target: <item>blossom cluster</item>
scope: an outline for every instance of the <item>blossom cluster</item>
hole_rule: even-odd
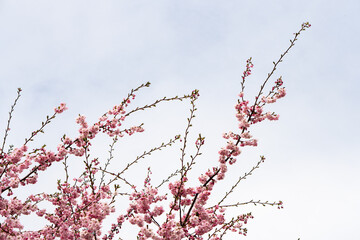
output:
[[[100,201],[104,199],[109,199],[112,195],[109,190],[109,186],[105,185],[97,190],[95,186],[91,186],[91,192],[88,191],[90,186],[88,183],[82,185],[82,187],[71,187],[68,183],[64,183],[58,187],[59,192],[55,195],[44,194],[36,197],[30,195],[25,202],[13,197],[9,199],[0,196],[0,215],[5,218],[5,222],[0,225],[0,239],[6,239],[19,237],[33,239],[44,237],[47,239],[54,239],[59,236],[62,239],[69,239],[75,237],[100,235],[101,222],[110,212],[110,208],[108,204]],[[130,98],[134,99],[135,95],[131,95],[120,104],[116,106],[101,117],[98,122],[90,126],[87,123],[84,116],[79,115],[75,122],[80,125],[79,136],[73,140],[65,136],[61,139],[62,143],[58,145],[57,152],[50,151],[43,147],[28,153],[27,141],[22,147],[13,149],[9,154],[1,150],[0,175],[0,194],[7,193],[7,196],[12,196],[15,189],[30,184],[37,184],[38,172],[47,170],[53,163],[63,161],[68,155],[83,156],[90,145],[90,139],[92,139],[101,131],[111,136],[124,137],[123,133],[130,135],[136,132],[141,132],[145,130],[140,126],[135,126],[124,130],[120,130],[116,127],[121,126],[120,122],[125,120],[126,108],[131,101]],[[32,214],[30,213],[35,212],[39,217],[43,217],[57,227],[46,227],[42,230],[38,231],[21,231],[24,227],[19,220],[19,216]],[[57,207],[55,212],[50,214],[45,209],[39,210],[37,203],[45,200]],[[46,120],[55,118],[56,115],[64,112],[67,108],[65,103],[62,103],[54,109],[54,115]],[[90,176],[95,174],[97,170],[92,168],[76,181],[86,182]],[[90,164],[95,166],[99,163],[94,159]],[[112,120],[108,120],[107,114],[113,116]],[[51,121],[43,122],[43,127]],[[34,131],[32,135],[34,137],[38,131]],[[77,201],[83,202],[78,205]]]

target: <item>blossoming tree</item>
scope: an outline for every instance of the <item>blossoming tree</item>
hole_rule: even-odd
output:
[[[68,109],[64,103],[55,109],[53,116],[48,116],[39,129],[31,133],[22,146],[6,148],[6,142],[14,109],[21,93],[20,87],[17,97],[11,109],[0,151],[0,213],[2,221],[0,225],[0,239],[107,239],[120,238],[129,239],[129,236],[121,236],[120,229],[126,224],[138,226],[137,239],[166,239],[170,240],[183,239],[203,239],[220,240],[231,231],[245,236],[248,230],[243,226],[253,217],[250,212],[228,217],[226,213],[228,208],[248,204],[270,205],[282,208],[282,201],[274,202],[252,201],[224,205],[224,200],[233,192],[240,182],[248,176],[266,159],[262,156],[251,170],[237,180],[216,205],[210,206],[207,201],[214,193],[214,186],[226,178],[227,169],[234,166],[244,146],[257,146],[257,141],[250,132],[252,126],[266,120],[274,121],[279,119],[279,115],[273,112],[265,112],[264,107],[284,97],[286,93],[281,76],[277,79],[269,91],[265,93],[265,87],[283,58],[294,45],[300,33],[312,25],[304,23],[291,41],[290,45],[274,64],[272,71],[268,74],[252,103],[245,93],[245,83],[250,74],[253,66],[251,58],[247,60],[245,71],[243,72],[239,97],[235,107],[239,131],[222,134],[228,143],[218,151],[218,166],[203,166],[205,170],[198,178],[198,184],[194,185],[189,184],[188,174],[196,162],[197,157],[201,155],[201,149],[206,140],[200,134],[195,143],[196,153],[187,160],[184,156],[188,142],[188,136],[196,108],[195,104],[200,92],[195,89],[191,94],[169,98],[165,97],[145,106],[129,110],[129,106],[136,95],[142,88],[149,87],[151,83],[146,83],[132,90],[124,100],[101,116],[96,123],[89,124],[84,116],[77,117],[76,122],[79,126],[78,137],[71,139],[64,134],[55,152],[43,148],[29,149],[28,145],[57,115]],[[186,99],[190,100],[191,110],[184,136],[177,135],[169,141],[142,154],[120,171],[113,172],[108,169],[112,156],[106,162],[101,162],[96,158],[91,158],[89,152],[94,138],[102,132],[112,138],[111,153],[115,142],[125,135],[132,135],[144,131],[142,125],[126,128],[122,127],[124,121],[135,112],[153,107],[162,102]],[[150,167],[142,187],[135,186],[122,175],[142,158],[156,151],[169,146],[177,141],[182,141],[180,168],[172,173],[157,186],[152,185]],[[37,184],[39,175],[53,165],[58,166],[58,162],[62,162],[65,167],[66,179],[58,182],[55,192],[29,195],[24,201],[18,199],[13,190],[26,187],[32,184]],[[39,230],[33,231],[25,230],[19,217],[35,213],[38,217],[46,219],[48,224]],[[115,202],[118,197],[128,198],[128,210],[116,216],[117,220],[110,226],[103,226],[104,219],[115,212]],[[70,157],[83,158],[84,168],[77,177],[70,179],[67,166]],[[42,209],[38,204],[43,201],[54,205],[54,210]],[[168,194],[162,196],[159,192],[159,188],[168,188]],[[120,186],[128,187],[128,193],[118,193]],[[108,177],[108,182],[104,176]]]

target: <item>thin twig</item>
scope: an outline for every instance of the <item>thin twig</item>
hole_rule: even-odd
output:
[[[114,146],[118,139],[119,138],[115,137],[114,136],[113,141],[111,145],[108,146],[110,146],[110,150],[108,151],[109,153],[109,159],[108,157],[106,164],[105,162],[104,170],[107,170],[107,168],[114,156],[113,157]],[[104,180],[105,174],[106,173],[102,172],[101,181],[100,179],[99,187],[100,187]]]
[[[116,174],[100,168],[98,170],[102,171],[111,175],[115,177],[114,179],[119,179],[123,181],[128,185],[136,192],[137,192],[135,187],[136,186],[130,183],[124,178],[120,177],[119,174]],[[110,184],[109,182],[108,186]]]
[[[65,182],[67,183],[69,178],[68,172],[68,168],[67,161],[68,156],[66,156],[63,163],[66,176]]]
[[[265,158],[264,156],[261,156],[261,160],[259,161],[258,162],[248,173],[245,173],[242,177],[241,175],[235,185],[233,185],[229,192],[226,192],[225,196],[219,201],[218,205],[219,205],[230,195],[240,182],[242,180],[246,179],[246,177],[252,175],[252,173],[255,169],[259,168],[259,165],[264,162]]]
[[[251,204],[255,204],[253,205],[257,206],[257,204],[264,206],[268,205],[273,206],[280,206],[284,203],[282,201],[276,202],[272,202],[264,201],[266,202],[261,202],[261,200],[256,201],[252,200],[251,200],[247,202],[238,202],[234,204],[224,205],[218,205],[219,208],[230,207],[238,207],[244,205]],[[214,208],[215,208],[215,206],[213,206],[207,209]]]
[[[176,171],[172,173],[165,179],[157,186],[155,188],[157,189],[161,187],[164,183],[169,182],[170,179],[175,176],[179,173],[180,173],[180,170],[177,169]]]
[[[122,171],[118,173],[119,177],[121,175],[130,168],[133,164],[137,163],[139,159],[144,158],[146,157],[144,156],[151,155],[154,151],[158,150],[162,150],[160,149],[164,148],[168,146],[172,146],[171,145],[176,142],[175,141],[179,139],[177,135],[174,139],[170,139],[167,143],[162,143],[160,146],[156,147],[153,148],[148,151],[144,151],[144,153],[136,158],[135,160],[128,164],[127,165]]]
[[[192,96],[190,95],[184,95],[183,97],[179,97],[177,96],[170,98],[164,97],[161,99],[156,100],[156,101],[151,104],[143,106],[144,107],[138,107],[130,111],[123,116],[126,117],[137,111],[142,110],[148,109],[149,108],[156,107],[157,104],[161,102],[168,101],[178,100],[182,101],[184,99],[189,98]]]
[[[13,106],[12,104],[11,109],[9,113],[9,116],[7,124],[5,131],[5,133],[1,149],[1,151],[0,155],[2,155],[4,151],[4,148],[8,134],[8,133],[10,130],[10,124],[12,117],[13,112],[19,98],[20,98],[21,94],[20,94],[22,90],[23,89],[19,88],[17,90],[17,96],[15,100],[14,101]]]
[[[194,112],[198,109],[195,106],[195,101],[196,99],[195,98],[191,100],[192,109],[191,107],[190,112],[190,117],[186,119],[188,120],[187,126],[185,130],[184,138],[183,142],[183,146],[181,149],[181,155],[180,162],[181,160],[180,179],[180,184],[176,196],[174,196],[174,207],[176,204],[178,200],[179,204],[179,217],[181,223],[182,214],[182,211],[180,206],[181,200],[181,193],[180,189],[181,189],[184,183],[184,168],[185,150],[187,146],[187,141],[190,127],[192,127],[191,121],[192,121],[195,116]],[[174,208],[171,208],[169,214],[170,215],[173,209]]]

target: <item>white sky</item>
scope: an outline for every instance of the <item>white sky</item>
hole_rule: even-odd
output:
[[[255,93],[275,61],[289,44],[289,40],[304,21],[310,21],[313,26],[301,35],[298,42],[279,68],[274,77],[282,75],[288,94],[284,99],[269,108],[280,114],[280,120],[255,127],[253,133],[259,141],[258,149],[246,149],[235,166],[229,169],[228,177],[218,189],[219,195],[231,186],[237,175],[245,173],[257,162],[259,155],[265,155],[268,159],[253,175],[241,184],[232,198],[232,202],[254,200],[284,201],[285,207],[282,211],[272,207],[251,206],[233,209],[233,213],[253,212],[255,218],[249,222],[247,240],[288,239],[360,239],[358,225],[360,194],[359,129],[360,113],[358,105],[359,83],[358,77],[360,2],[355,0],[341,1],[320,0],[234,1],[92,1],[0,1],[0,114],[1,130],[6,127],[7,113],[19,87],[24,90],[14,116],[9,144],[20,145],[23,141],[60,102],[66,102],[70,109],[60,116],[45,130],[46,134],[36,139],[34,146],[48,145],[53,150],[63,134],[75,136],[77,128],[74,120],[79,113],[86,115],[91,123],[115,104],[120,103],[130,89],[148,81],[152,83],[151,88],[140,91],[133,106],[141,106],[161,97],[188,94],[195,88],[200,90],[200,97],[191,137],[193,142],[200,131],[206,138],[203,157],[197,161],[197,173],[216,164],[217,152],[226,142],[221,139],[221,133],[236,130],[234,105],[240,89],[240,78],[247,58],[251,56],[255,65],[253,72],[247,83],[248,97]],[[190,104],[173,102],[129,118],[128,124],[133,126],[144,121],[146,132],[123,140],[117,146],[115,171],[139,154],[178,134],[183,134]],[[130,171],[127,176],[140,184],[145,177],[147,165],[152,167],[154,181],[162,179],[179,165],[179,144],[149,158]],[[48,175],[39,176],[42,183],[28,191],[51,191],[51,183],[64,176],[62,165],[53,165]],[[106,159],[108,139],[102,138],[93,154]],[[129,232],[123,231],[123,239],[136,239]],[[28,223],[35,228],[41,226],[41,220]],[[73,172],[82,170],[74,163]],[[232,234],[227,239],[235,239]]]

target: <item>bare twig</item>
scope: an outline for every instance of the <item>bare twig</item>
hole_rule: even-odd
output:
[[[69,178],[68,172],[68,168],[67,161],[68,156],[66,156],[63,163],[66,176],[65,182],[67,183]]]
[[[175,176],[179,173],[180,173],[180,170],[177,169],[176,171],[172,173],[165,179],[157,186],[156,185],[156,189],[160,188],[164,183],[169,182],[170,178],[174,177]]]
[[[262,202],[259,200],[257,201],[251,200],[247,202],[238,202],[234,204],[224,205],[218,205],[219,208],[230,207],[238,207],[244,205],[250,204],[254,204],[255,206],[260,205],[264,206],[268,205],[273,206],[277,206],[279,207],[283,205],[283,203],[282,201],[276,202],[267,202],[269,201]],[[215,206],[213,206],[208,209],[212,208],[215,208]]]
[[[218,205],[219,205],[230,195],[240,182],[242,180],[246,179],[246,177],[252,175],[252,173],[255,169],[259,168],[259,165],[264,162],[265,158],[264,156],[261,156],[261,160],[259,161],[258,162],[249,172],[244,174],[244,175],[239,177],[238,181],[233,185],[229,192],[226,192],[225,196],[219,201]]]
[[[174,142],[180,138],[177,135],[174,139],[170,139],[167,143],[162,143],[160,146],[153,148],[148,151],[144,151],[144,153],[136,158],[135,160],[128,164],[127,165],[122,171],[118,173],[119,177],[121,175],[130,168],[133,164],[137,163],[139,159],[144,158],[146,157],[144,156],[150,155],[155,151],[160,150],[165,147],[170,146],[174,143],[176,143]]]
[[[105,162],[104,170],[107,170],[107,168],[114,156],[113,157],[114,146],[118,139],[119,138],[115,137],[114,136],[113,141],[111,145],[108,146],[110,146],[110,150],[108,151],[109,153],[109,159],[108,157],[106,164]],[[102,172],[101,181],[100,179],[99,187],[100,187],[104,180],[105,174],[106,173]]]
[[[8,134],[8,133],[10,130],[10,124],[12,117],[13,112],[19,98],[20,98],[21,94],[20,94],[22,90],[23,89],[19,88],[17,90],[17,96],[15,100],[14,101],[13,106],[12,104],[11,109],[9,113],[9,116],[7,124],[5,131],[4,137],[1,149],[0,148],[1,152],[0,155],[2,155],[4,151],[4,148]]]
[[[161,102],[169,101],[178,100],[182,101],[184,99],[189,98],[192,96],[190,95],[184,95],[183,97],[179,97],[177,96],[170,98],[164,97],[161,99],[156,100],[154,103],[147,105],[146,105],[142,107],[138,107],[130,111],[124,115],[126,117],[130,115],[135,112],[142,110],[148,109],[149,108],[156,107],[157,104]]]

